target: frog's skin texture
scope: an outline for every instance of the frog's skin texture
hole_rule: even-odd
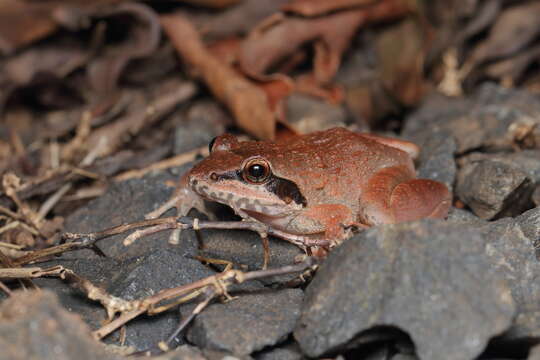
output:
[[[353,229],[425,218],[445,218],[451,203],[451,195],[445,185],[435,181],[415,178],[413,160],[420,152],[416,145],[401,140],[385,138],[370,134],[358,134],[342,128],[335,128],[291,138],[281,142],[259,141],[240,142],[231,135],[226,134],[214,139],[209,156],[196,165],[182,178],[176,194],[165,204],[148,217],[157,217],[170,208],[175,206],[182,217],[192,208],[204,209],[203,200],[215,201],[229,206],[244,219],[261,222],[270,228],[274,234],[305,249],[312,247],[326,240],[328,250],[350,236]]]

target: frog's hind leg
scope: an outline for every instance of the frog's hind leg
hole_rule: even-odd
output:
[[[360,204],[362,205],[361,216],[362,220],[371,225],[403,222],[426,218],[443,218],[447,215],[452,199],[450,193],[445,185],[434,180],[412,178],[410,171],[404,167],[397,166],[381,170],[370,179],[362,195]]]

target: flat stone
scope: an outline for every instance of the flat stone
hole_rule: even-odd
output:
[[[531,231],[533,223],[538,220],[538,209],[533,209],[516,219],[506,218],[489,224],[479,229],[486,240],[486,253],[490,258],[494,268],[500,276],[507,280],[517,309],[516,317],[511,328],[504,336],[508,339],[516,339],[532,337],[540,337],[540,305],[537,301],[540,297],[540,285],[537,280],[540,272],[540,263],[536,258],[533,243],[535,232]]]
[[[212,304],[196,318],[188,333],[188,339],[201,348],[227,351],[237,355],[247,355],[260,350],[267,346],[272,346],[285,340],[292,331],[300,314],[300,308],[304,293],[298,289],[285,289],[277,291],[262,291],[252,294],[245,294],[229,302]]]
[[[344,127],[347,115],[345,110],[342,106],[330,104],[320,99],[315,98],[311,96],[295,93],[287,97],[286,104],[286,117],[289,123],[293,125],[295,129],[301,133],[308,133],[316,131],[324,130],[335,127]]]
[[[463,157],[459,160],[464,163],[485,160],[490,160],[500,162],[517,168],[525,172],[531,181],[536,184],[540,184],[540,150],[525,150],[508,153],[488,153],[474,152]]]
[[[102,326],[105,319],[105,311],[100,303],[90,300],[80,291],[70,286],[60,279],[56,278],[44,278],[46,277],[32,280],[40,287],[55,293],[59,300],[66,310],[79,316],[89,325],[92,330],[95,330]],[[44,268],[59,265],[63,266],[68,269],[72,270],[78,275],[90,281],[95,285],[104,288],[108,286],[110,281],[114,276],[122,271],[122,263],[113,259],[100,257],[89,259],[84,257],[70,258],[62,257],[38,264]]]
[[[111,294],[127,300],[141,299],[152,295],[161,290],[185,285],[209,276],[215,275],[215,272],[195,260],[183,256],[169,249],[161,249],[143,256],[125,261],[121,270],[111,281],[108,288]],[[125,345],[134,347],[139,350],[144,350],[169,337],[179,323],[180,317],[178,311],[171,310],[164,313],[152,316],[142,316],[128,323],[126,327]],[[181,337],[177,343],[182,343]]]
[[[287,345],[261,351],[254,356],[256,360],[300,360],[305,359],[300,349],[296,343],[292,343]]]
[[[406,137],[425,132],[429,134],[435,131],[443,130],[452,135],[457,145],[457,153],[461,154],[475,149],[482,148],[492,150],[511,150],[516,146],[519,128],[534,129],[527,137],[532,138],[522,140],[524,146],[530,146],[529,143],[540,144],[540,131],[537,124],[540,124],[540,101],[537,96],[525,90],[517,89],[510,89],[491,83],[487,83],[480,86],[474,95],[466,99],[453,99],[436,96],[428,97],[421,107],[406,119],[402,135]]]
[[[149,360],[208,360],[203,355],[201,351],[195,347],[187,345],[181,345],[175,349],[166,353],[162,355],[149,358]]]
[[[59,303],[55,295],[46,290],[41,291],[25,291],[15,292],[12,297],[4,301],[0,306],[0,360],[54,359],[59,360],[118,360],[122,358],[106,352],[102,344],[94,340],[87,325],[79,318],[65,310]]]
[[[526,172],[512,165],[496,161],[484,159],[486,160],[473,161],[468,163],[463,166],[458,175],[456,190],[456,195],[467,205],[472,209],[475,214],[484,219],[492,219],[497,217],[518,215],[530,205],[530,196],[533,190],[532,183]]]
[[[471,212],[466,210],[453,207],[451,207],[448,214],[446,221],[450,223],[462,224],[473,225],[481,226],[486,224],[488,222],[485,220],[480,218]]]
[[[331,253],[307,289],[302,315],[294,333],[295,337],[304,353],[311,357],[317,357],[330,352],[338,351],[359,333],[377,326],[394,326],[408,333],[415,344],[418,356],[422,359],[443,359],[452,353],[452,360],[471,359],[480,354],[492,336],[499,334],[510,327],[515,311],[515,305],[509,288],[486,254],[486,242],[479,229],[458,224],[449,224],[442,221],[424,220],[423,221],[373,228],[350,239]]]
[[[252,231],[230,230],[202,230],[200,233],[200,245],[199,254],[204,257],[229,261],[234,263],[247,270],[260,270],[263,265],[264,253],[262,241],[258,234]],[[293,244],[281,239],[270,237],[269,242],[270,251],[269,268],[278,267],[293,264],[296,256],[304,254],[302,250]],[[265,283],[284,282],[293,279],[297,275],[284,275],[261,279]]]
[[[94,232],[127,223],[143,220],[145,215],[158,207],[169,199],[182,173],[192,166],[187,165],[180,168],[150,174],[140,179],[132,179],[119,183],[113,183],[104,195],[92,201],[86,206],[77,210],[70,216],[66,218],[65,231],[83,233]],[[148,253],[156,249],[168,248],[185,255],[195,255],[197,251],[197,244],[195,235],[193,231],[182,231],[180,245],[170,245],[168,242],[170,231],[163,231],[137,240],[131,246],[123,246],[122,241],[129,233],[121,234],[102,240],[97,243],[106,255],[118,260],[123,260]],[[81,250],[65,254],[64,257],[79,257],[96,258],[95,254],[89,250]],[[171,210],[171,215],[175,214]]]

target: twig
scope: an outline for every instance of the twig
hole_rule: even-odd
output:
[[[52,195],[43,203],[38,211],[38,222],[43,219],[44,219],[47,214],[60,200],[72,187],[72,183],[70,182],[64,185],[59,189]]]
[[[19,279],[36,278],[46,276],[58,276],[66,270],[60,265],[44,269],[40,267],[16,268],[0,268],[0,279]]]
[[[12,295],[12,291],[4,284],[0,281],[0,289],[4,291],[8,296],[11,296]]]
[[[192,283],[174,288],[163,290],[154,295],[142,300],[136,300],[130,303],[122,304],[129,309],[116,319],[94,332],[94,337],[101,339],[129,321],[134,318],[145,312],[152,314],[156,313],[156,305],[163,301],[174,298],[196,291],[203,290],[207,296],[210,292],[212,298],[222,295],[228,296],[227,289],[230,285],[250,280],[273,276],[305,271],[315,265],[315,260],[309,257],[304,263],[286,266],[274,269],[261,270],[245,273],[239,270],[231,270],[196,281]],[[107,313],[111,313],[118,312],[118,309],[110,309],[101,301],[103,305],[107,308]],[[183,328],[188,324],[181,324]],[[210,286],[211,290],[205,290]]]
[[[181,166],[195,160],[196,157],[200,155],[203,156],[208,156],[208,147],[204,146],[175,156],[158,162],[151,165],[143,169],[140,169],[127,171],[116,176],[113,179],[118,182],[123,181],[134,178],[139,178],[145,175],[150,172],[158,170],[168,169],[168,168]]]

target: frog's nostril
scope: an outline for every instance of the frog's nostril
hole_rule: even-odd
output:
[[[213,181],[218,181],[218,175],[214,172],[210,174],[210,179]]]

